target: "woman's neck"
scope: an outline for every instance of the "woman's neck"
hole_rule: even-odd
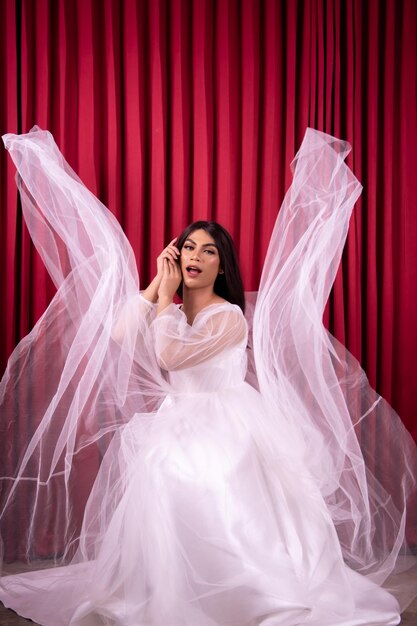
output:
[[[204,308],[215,303],[224,301],[224,299],[219,296],[211,289],[188,289],[184,286],[182,295],[183,299],[182,309],[186,316],[189,324],[192,324],[197,314]]]

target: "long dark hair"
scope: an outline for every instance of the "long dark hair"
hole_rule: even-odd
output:
[[[203,230],[209,234],[213,239],[217,247],[220,259],[220,265],[223,272],[217,276],[214,286],[214,292],[218,295],[231,303],[236,304],[244,311],[245,307],[244,289],[235,248],[232,238],[226,229],[216,222],[199,220],[192,223],[182,232],[177,241],[176,246],[181,250],[185,242],[195,230]],[[178,295],[182,296],[182,282],[178,290]]]

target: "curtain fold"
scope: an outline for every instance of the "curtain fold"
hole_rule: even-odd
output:
[[[64,155],[89,188],[116,214],[135,250],[143,284],[150,280],[158,251],[193,219],[217,219],[230,230],[238,246],[246,290],[257,289],[269,237],[291,174],[289,165],[308,125],[348,140],[354,147],[347,161],[365,188],[352,219],[346,249],[325,316],[327,326],[361,362],[375,388],[392,403],[417,441],[417,366],[417,211],[415,186],[417,130],[417,3],[413,0],[329,0],[242,0],[122,0],[10,0],[0,3],[0,132],[27,132],[35,123],[51,131]],[[1,245],[3,306],[0,314],[3,331],[0,358],[3,366],[17,340],[28,332],[55,292],[22,222],[14,180],[14,171],[5,151],[0,152]]]

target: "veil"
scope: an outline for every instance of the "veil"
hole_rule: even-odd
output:
[[[351,147],[345,142],[320,132],[308,129],[303,143],[293,162],[293,181],[279,213],[270,242],[254,312],[253,331],[254,358],[260,390],[282,419],[286,420],[293,441],[301,442],[301,454],[324,498],[336,528],[345,560],[351,567],[382,585],[394,573],[417,565],[408,544],[417,544],[417,448],[412,438],[391,406],[372,389],[359,363],[324,327],[322,320],[324,310],[341,258],[353,206],[361,191],[361,186],[344,161]],[[401,595],[392,576],[388,584],[397,596]],[[408,593],[402,581],[404,597]]]
[[[82,183],[63,158],[50,134],[35,127],[29,134],[21,136],[5,135],[4,141],[16,165],[23,212],[31,237],[57,288],[57,293],[29,335],[19,343],[10,358],[0,386],[0,426],[2,435],[1,476],[1,532],[4,542],[5,559],[67,558],[75,548],[82,520],[82,511],[97,469],[114,432],[129,420],[133,412],[154,410],[166,393],[166,384],[152,352],[138,351],[135,337],[126,333],[121,343],[114,338],[114,329],[126,313],[137,310],[138,325],[146,323],[140,307],[146,307],[145,301],[139,297],[139,282],[134,254],[116,219]],[[138,299],[138,308],[132,305]]]
[[[77,548],[85,505],[99,465],[113,437],[136,413],[152,416],[170,389],[154,356],[147,318],[152,306],[141,297],[134,252],[114,217],[82,183],[63,158],[49,133],[36,127],[28,135],[4,135],[4,142],[15,164],[25,220],[33,240],[57,288],[56,295],[29,335],[22,340],[11,356],[0,387],[1,468],[0,529],[4,542],[4,562],[17,559],[69,561]],[[256,300],[249,310],[252,317],[250,375],[271,408],[277,446],[271,441],[272,454],[283,445],[278,440],[283,425],[299,467],[307,469],[323,496],[336,527],[346,563],[380,584],[386,584],[399,596],[394,575],[416,565],[406,540],[417,542],[416,447],[394,410],[370,388],[366,376],[353,356],[324,329],[322,315],[342,253],[352,209],[362,187],[344,162],[349,144],[309,128],[293,163],[294,177],[274,227]],[[135,317],[126,326],[133,329],[119,337],[115,330],[126,315]],[[403,589],[402,603],[409,601],[413,591]]]

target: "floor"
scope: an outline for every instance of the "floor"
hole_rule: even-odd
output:
[[[408,608],[407,612],[402,615],[401,626],[417,626],[417,600],[415,600],[412,605]],[[0,615],[0,620],[1,618],[1,613]]]

